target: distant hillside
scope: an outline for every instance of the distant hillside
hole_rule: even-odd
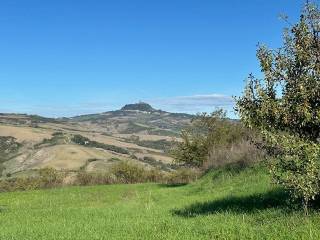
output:
[[[59,124],[67,124],[72,128],[76,126],[82,128],[84,124],[91,131],[103,132],[106,134],[138,134],[149,135],[172,136],[179,136],[180,130],[189,125],[191,120],[194,116],[189,114],[181,113],[171,113],[160,110],[157,110],[147,103],[140,102],[133,104],[128,104],[124,106],[119,110],[112,111],[101,113],[76,116],[69,118],[65,117],[56,119],[54,118],[48,118],[36,115],[18,114],[10,114],[0,113],[0,124],[6,124],[20,126],[40,127],[38,126],[46,123]]]
[[[18,125],[32,125],[40,123],[42,123],[53,122],[51,123],[59,122],[59,120],[51,118],[48,118],[36,115],[19,114],[15,114],[11,113],[10,114],[0,113],[0,123]]]
[[[146,103],[140,102],[135,104],[128,104],[118,110],[101,113],[85,115],[68,118],[53,119],[34,115],[18,114],[0,114],[0,136],[6,149],[0,153],[0,177],[16,176],[20,174],[32,174],[40,168],[49,167],[64,171],[69,174],[79,171],[107,171],[115,163],[121,161],[131,161],[142,165],[148,168],[155,168],[169,171],[175,168],[172,158],[169,154],[170,150],[179,139],[181,130],[190,125],[191,120],[196,116],[183,113],[172,113],[156,109]]]
[[[94,125],[98,128],[104,128],[107,133],[112,134],[138,134],[155,135],[174,136],[178,136],[181,130],[188,125],[189,125],[191,120],[194,116],[189,114],[179,113],[171,113],[154,109],[151,105],[141,102],[134,104],[127,104],[119,110],[107,112],[99,114],[94,114],[78,116],[71,118],[70,121],[90,124]]]
[[[108,171],[112,165],[120,161],[130,161],[141,164],[147,168],[155,168],[170,171],[174,169],[173,160],[168,153],[179,137],[180,130],[189,125],[193,116],[187,114],[171,113],[155,109],[147,103],[128,104],[119,110],[73,117],[55,119],[32,115],[20,114],[0,114],[0,139],[3,139],[4,147],[9,143],[13,150],[9,152],[0,151],[0,177],[34,174],[39,168],[50,167],[64,171],[70,176],[77,171]]]

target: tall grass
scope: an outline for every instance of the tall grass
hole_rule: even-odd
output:
[[[257,162],[261,161],[264,157],[264,153],[253,144],[250,141],[244,140],[239,142],[233,143],[229,145],[220,145],[216,147],[212,147],[209,152],[207,160],[204,162],[203,167],[205,169],[216,168],[231,164],[236,164],[241,167],[245,167]]]
[[[151,182],[155,183],[172,184],[184,184],[189,183],[196,180],[201,174],[201,172],[194,169],[185,168],[181,168],[175,171],[169,172],[165,172],[160,169],[146,169],[145,167],[127,162],[121,162],[114,165],[109,172],[97,173],[83,172],[79,172],[77,176],[76,180],[74,184],[83,185],[89,185],[112,184],[129,184]]]
[[[66,183],[64,180],[67,175],[67,173],[57,171],[51,168],[47,168],[39,170],[38,176],[9,178],[0,180],[0,192],[19,191],[41,189],[59,187],[67,185],[79,185],[83,186],[92,185],[127,184],[141,183],[150,182],[168,184],[183,184],[191,182],[199,178],[200,172],[193,169],[187,169],[181,168],[176,171],[168,172],[161,171],[160,169],[147,169],[143,166],[127,162],[120,162],[114,165],[109,172],[90,172],[80,171],[70,180]]]

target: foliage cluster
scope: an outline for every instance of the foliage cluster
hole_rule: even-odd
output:
[[[0,180],[0,192],[17,191],[30,190],[46,188],[51,188],[59,186],[61,186],[63,182],[63,174],[52,168],[45,168],[39,170],[39,176],[25,177],[9,178]]]
[[[271,168],[272,173],[276,182],[290,189],[295,197],[303,200],[303,204],[306,210],[310,200],[314,199],[320,192],[319,184],[320,164],[319,140],[320,136],[320,39],[319,35],[320,29],[320,11],[316,5],[308,3],[302,13],[299,22],[284,31],[284,44],[280,49],[272,50],[264,46],[260,46],[257,51],[257,56],[260,62],[261,69],[264,75],[264,79],[258,79],[250,74],[243,96],[237,99],[237,109],[244,124],[250,128],[257,129],[262,133],[268,150],[274,154],[274,161]]]
[[[206,166],[213,166],[224,165],[228,163],[247,160],[242,155],[256,151],[255,147],[250,144],[250,138],[254,135],[238,121],[232,121],[226,117],[226,112],[222,110],[218,110],[210,114],[204,113],[199,115],[192,121],[192,125],[188,128],[182,131],[181,135],[182,141],[176,143],[176,147],[172,151],[172,155],[178,163],[184,163],[188,165],[199,167]],[[228,158],[228,153],[232,151],[242,144],[242,153],[237,155],[235,154],[231,157]],[[243,147],[248,146],[248,149]]]

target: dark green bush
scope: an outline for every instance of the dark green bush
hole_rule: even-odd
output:
[[[84,145],[84,146],[89,144],[92,141],[88,138],[81,135],[77,134],[73,136],[71,140],[76,144],[80,145]]]

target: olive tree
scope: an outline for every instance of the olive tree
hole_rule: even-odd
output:
[[[306,214],[309,202],[320,194],[320,122],[320,40],[319,36],[320,26],[320,14],[318,6],[307,2],[298,22],[285,29],[283,36],[284,42],[281,48],[273,50],[263,45],[258,46],[257,54],[263,75],[262,80],[250,75],[242,96],[236,99],[237,103],[236,109],[243,123],[248,127],[259,130],[264,138],[267,147],[271,149],[275,157],[271,167],[271,172],[275,181],[289,189],[294,196],[302,200]]]

